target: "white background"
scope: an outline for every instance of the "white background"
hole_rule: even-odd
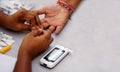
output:
[[[39,59],[44,55],[41,55],[34,60],[33,61],[32,66],[33,72],[120,72],[120,0],[84,0],[78,8],[74,13],[64,29],[61,33],[60,35],[56,36],[53,33],[54,39],[55,39],[50,48],[57,44],[64,45],[62,46],[67,47],[73,50],[73,53],[65,58],[62,62],[53,69],[48,69],[43,67],[39,65]],[[18,50],[22,40],[26,32],[15,32],[6,30],[1,28],[0,31],[4,31],[3,32],[13,36],[16,42],[15,43],[13,46],[12,50],[11,50],[6,54],[8,55],[16,58],[17,56]],[[27,4],[29,2],[35,3],[37,9],[47,5],[51,5],[56,3],[56,0],[26,0]]]

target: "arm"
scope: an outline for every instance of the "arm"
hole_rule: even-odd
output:
[[[14,67],[14,72],[32,72],[31,69],[31,63],[32,61],[30,57],[25,53],[21,54],[18,56],[18,57],[15,68]]]
[[[1,10],[0,13],[0,28],[4,23],[5,25],[5,23],[8,19],[7,20],[8,16],[9,15],[4,14]]]
[[[82,0],[62,0],[65,2],[71,5],[72,6],[74,6],[72,7],[76,9]]]
[[[57,5],[47,6],[42,8],[38,10],[36,10],[39,15],[44,14],[45,14],[45,18],[41,20],[42,23],[44,28],[46,28],[50,26],[52,26],[56,27],[55,32],[57,34],[59,34],[66,24],[70,17],[73,12],[69,10],[64,6],[63,6],[60,4],[55,4]],[[75,9],[77,8],[79,4],[82,0],[61,0],[63,1],[70,5]]]
[[[50,27],[49,30],[44,31],[46,30],[34,30],[28,34],[26,36],[23,41],[19,50],[18,58],[14,69],[14,72],[31,72],[32,71],[31,68],[31,63],[34,58],[47,49],[53,40],[53,37],[52,39],[51,34],[54,29],[54,27]]]

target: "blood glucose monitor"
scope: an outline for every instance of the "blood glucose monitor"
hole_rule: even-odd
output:
[[[70,50],[70,49],[62,47],[64,46],[57,45],[52,49],[44,56],[40,59],[40,64],[45,67],[50,68],[52,68],[56,66],[63,58],[69,54]]]

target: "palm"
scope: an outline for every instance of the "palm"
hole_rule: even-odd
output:
[[[56,28],[55,33],[57,34],[62,30],[69,18],[70,14],[70,13],[67,9],[63,8],[58,5],[54,5],[56,6],[52,6],[46,7],[42,9],[38,10],[39,14],[43,13],[44,15],[45,13],[45,18],[41,20],[42,24],[48,24],[51,26],[55,26]],[[43,25],[43,26],[44,26],[45,25]]]

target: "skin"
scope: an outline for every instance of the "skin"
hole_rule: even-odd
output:
[[[32,11],[28,10],[30,11],[23,9],[18,10],[16,13],[15,13],[12,15],[7,15],[2,12],[0,12],[0,26],[14,31],[18,31],[29,30],[34,26],[35,26],[35,24],[39,26],[40,24],[40,20],[36,12]],[[32,24],[28,25],[24,24],[24,23],[26,20],[30,22],[32,21]]]
[[[25,37],[20,47],[17,60],[14,70],[14,72],[29,72],[33,71],[31,69],[31,63],[33,59],[47,49],[52,41],[53,41],[53,37],[52,39],[51,34],[54,30],[54,28],[55,27],[51,26],[46,30],[40,29],[39,25],[37,25],[41,23],[38,23],[41,21],[37,19],[39,18],[38,17],[36,13],[32,11],[28,11],[24,9],[22,9],[18,11],[14,14],[9,16],[1,12],[0,13],[0,26],[5,28],[10,29],[14,31],[18,31],[27,30],[31,28],[31,27],[34,28],[31,26],[37,26],[37,28],[33,29],[32,32],[28,33]],[[30,21],[31,25],[25,25],[24,22],[26,20]]]
[[[31,63],[33,59],[44,51],[48,48],[53,39],[51,36],[51,34],[54,30],[56,34],[59,34],[62,29],[63,29],[69,18],[72,13],[72,12],[65,8],[57,4],[57,5],[50,6],[44,7],[43,8],[38,10],[35,12],[33,11],[21,10],[12,15],[9,15],[11,16],[5,14],[1,12],[0,13],[0,26],[16,31],[28,30],[32,28],[32,32],[28,33],[25,37],[20,47],[16,64],[14,70],[14,72],[29,72],[33,71],[31,69]],[[75,8],[77,7],[81,0],[62,0],[64,1],[69,4],[70,4]],[[40,22],[40,21],[37,15],[38,14],[45,14],[45,18]],[[31,25],[26,25],[24,24],[25,20],[26,20],[30,21]],[[42,24],[44,29],[48,29],[47,30],[39,29],[40,27],[42,28],[40,24]],[[36,12],[37,14],[35,14]]]
[[[71,11],[62,6],[58,4],[57,5],[47,6],[37,10],[36,11],[39,15],[44,14],[45,14],[45,18],[41,20],[42,23],[44,28],[46,28],[50,26],[54,26],[56,28],[55,31],[56,34],[59,34],[66,24],[70,17],[72,13]],[[61,0],[69,4],[75,9],[76,9],[81,1],[82,0]]]
[[[0,12],[0,27],[2,27],[15,31],[19,31],[31,29],[32,26],[36,26],[37,24],[37,29],[33,29],[32,32],[28,33],[25,37],[20,47],[18,56],[14,71],[15,72],[31,72],[31,63],[34,58],[41,53],[47,49],[52,41],[53,41],[53,37],[52,39],[51,34],[54,30],[54,26],[53,28],[52,26],[47,29],[48,30],[43,30],[39,28],[40,22],[39,18],[38,17],[37,13],[36,13],[32,11],[28,11],[24,9],[22,9],[18,11],[12,15],[7,15],[2,12]],[[25,20],[26,20],[30,21],[31,25],[26,25],[24,24]]]
[[[48,30],[44,30],[40,29],[34,30],[26,35],[20,47],[18,56],[16,64],[14,70],[14,72],[31,72],[32,71],[31,68],[31,63],[33,59],[47,49],[53,40],[53,38],[51,36],[52,31],[53,33],[54,27],[50,27]]]

